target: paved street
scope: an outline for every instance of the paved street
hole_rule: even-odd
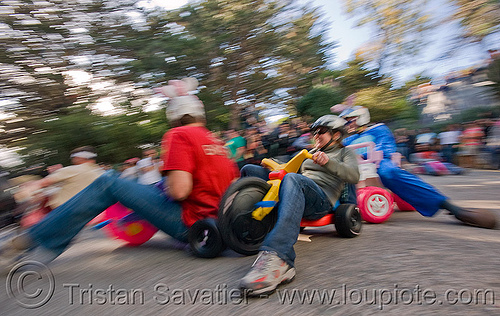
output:
[[[247,271],[255,258],[242,256],[230,251],[215,259],[197,259],[166,236],[159,233],[146,244],[136,248],[124,247],[121,242],[107,238],[100,231],[85,230],[77,239],[72,247],[49,266],[54,278],[38,267],[26,269],[24,283],[12,278],[0,277],[0,315],[188,315],[202,313],[206,315],[493,315],[500,315],[500,233],[498,228],[494,230],[480,229],[462,225],[452,216],[442,213],[433,218],[424,218],[416,212],[395,212],[389,220],[382,224],[365,224],[361,236],[353,239],[344,239],[337,236],[333,225],[303,231],[311,241],[299,241],[296,246],[297,258],[296,262],[297,274],[295,281],[280,288],[278,292],[267,298],[242,299],[235,296],[239,280]],[[435,185],[458,205],[495,210],[500,222],[500,171],[472,170],[467,175],[438,177],[422,176],[425,180]],[[46,297],[49,301],[41,307],[28,309],[19,305],[34,307]],[[8,298],[7,289],[12,289],[17,298]],[[24,296],[17,292],[21,289],[24,284]],[[38,280],[33,271],[40,272]],[[54,292],[49,296],[51,284]]]

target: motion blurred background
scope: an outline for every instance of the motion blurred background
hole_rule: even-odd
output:
[[[197,93],[206,106],[208,127],[216,132],[247,127],[249,117],[271,125],[296,116],[308,121],[330,112],[329,108],[355,93],[356,103],[370,108],[374,120],[387,122],[392,128],[432,127],[484,117],[499,117],[500,59],[497,52],[499,40],[500,2],[488,0],[397,0],[385,1],[363,0],[318,0],[310,2],[293,0],[206,0],[202,1],[74,0],[1,0],[0,5],[0,166],[11,177],[27,174],[40,174],[48,165],[69,163],[68,151],[83,144],[97,147],[100,162],[113,165],[141,154],[142,149],[158,145],[168,126],[164,112],[166,99],[154,94],[153,88],[166,84],[169,80],[193,75],[202,83]]]

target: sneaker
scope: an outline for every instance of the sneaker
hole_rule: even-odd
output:
[[[496,218],[493,212],[485,209],[470,209],[459,213],[455,214],[455,217],[464,223],[468,225],[484,228],[493,229],[496,225]]]
[[[261,251],[253,264],[251,269],[241,281],[240,286],[242,293],[252,296],[256,296],[270,294],[274,292],[278,285],[290,282],[292,281],[296,274],[295,269],[285,262],[285,261],[278,257],[277,253],[273,251]]]

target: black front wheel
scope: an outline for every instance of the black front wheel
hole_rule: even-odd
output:
[[[335,227],[338,233],[341,237],[352,238],[357,236],[360,234],[362,225],[362,220],[360,212],[358,207],[354,204],[341,204],[335,211]]]
[[[239,253],[245,255],[252,255],[257,253],[265,237],[274,226],[276,219],[276,211],[272,210],[263,220],[257,220],[252,217],[252,212],[255,208],[255,204],[261,201],[271,186],[265,181],[259,178],[253,177],[245,177],[232,184],[226,192],[221,201],[218,214],[219,222],[219,227],[224,241],[230,248]]]

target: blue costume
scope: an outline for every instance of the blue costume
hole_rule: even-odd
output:
[[[391,160],[391,155],[396,152],[396,145],[394,137],[388,127],[381,123],[369,127],[361,133],[350,136],[344,139],[344,145],[348,145],[371,141],[375,143],[376,147],[375,149],[383,152],[383,158],[377,172],[384,186],[414,207],[421,214],[429,217],[434,215],[439,210],[441,205],[447,198],[431,185],[423,181],[418,177],[396,166]],[[362,155],[366,155],[366,148],[364,152],[357,152]]]

